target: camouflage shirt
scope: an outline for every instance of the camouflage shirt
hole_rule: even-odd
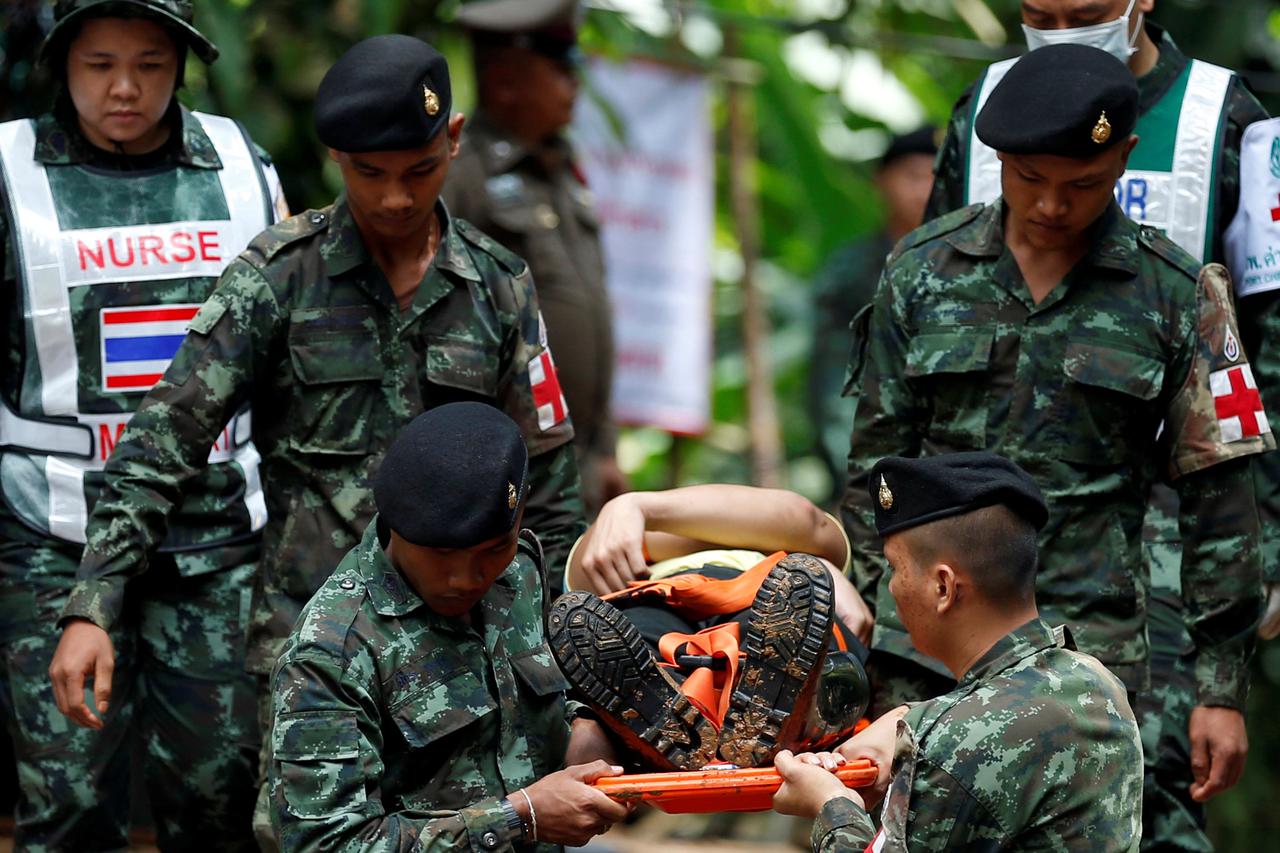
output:
[[[1048,620],[1069,625],[1082,650],[1101,659],[1137,693],[1146,689],[1148,649],[1145,628],[1146,569],[1141,550],[1142,523],[1149,490],[1157,479],[1170,479],[1181,498],[1180,526],[1185,544],[1182,578],[1187,624],[1199,651],[1196,669],[1200,703],[1241,707],[1247,687],[1252,628],[1261,608],[1258,529],[1248,457],[1275,446],[1270,434],[1231,438],[1218,423],[1217,404],[1257,403],[1247,386],[1248,365],[1239,345],[1225,270],[1211,265],[1197,280],[1199,265],[1158,231],[1132,223],[1115,204],[1097,221],[1089,252],[1038,305],[1003,239],[1003,202],[957,210],[912,232],[895,248],[855,350],[854,375],[860,386],[842,514],[853,545],[855,580],[877,616],[872,645],[944,672],[939,663],[916,653],[896,616],[866,484],[867,473],[879,458],[986,449],[1006,455],[1035,477],[1049,502],[1050,518],[1040,535],[1037,601]],[[1241,391],[1216,401],[1212,383],[1234,387]]]
[[[1138,851],[1141,831],[1142,753],[1138,728],[1122,684],[1093,657],[1073,651],[1064,633],[1035,618],[999,641],[966,673],[952,693],[914,706],[900,723],[893,775],[883,810],[883,853],[960,850]],[[867,813],[848,799],[837,798],[825,804],[811,833],[814,851],[863,851],[872,840],[873,829]]]
[[[511,850],[513,840],[500,807],[501,798],[561,768],[569,733],[564,695],[567,684],[550,655],[543,619],[543,587],[534,540],[522,537],[517,556],[472,613],[473,625],[438,615],[423,602],[386,556],[374,522],[304,609],[272,674],[272,723],[268,771],[272,821],[284,851],[354,849],[366,851],[431,850]]]
[[[574,163],[572,150],[563,138],[533,150],[502,130],[481,111],[467,125],[458,159],[452,164],[443,194],[452,210],[527,260],[533,274],[568,405],[574,414],[575,440],[586,453],[613,456],[616,431],[609,416],[614,356],[611,309],[607,290],[599,230],[590,193]]]
[[[190,332],[163,379],[150,391],[107,464],[107,489],[91,515],[80,579],[63,613],[110,627],[121,611],[126,581],[145,569],[147,552],[162,539],[171,507],[203,464],[215,432],[246,399],[253,405],[253,438],[263,457],[264,490],[270,519],[264,532],[264,554],[255,589],[248,658],[251,670],[266,673],[302,607],[358,537],[374,513],[371,479],[397,430],[427,408],[458,400],[479,400],[502,408],[522,429],[529,448],[532,490],[525,521],[546,531],[550,564],[560,567],[584,525],[570,421],[552,422],[539,412],[529,369],[546,351],[533,285],[523,261],[465,222],[437,209],[444,225],[437,252],[408,309],[401,312],[388,282],[365,248],[344,199],[332,206],[295,216],[263,232],[224,272],[212,296],[191,322]]]

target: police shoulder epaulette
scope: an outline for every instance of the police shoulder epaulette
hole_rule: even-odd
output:
[[[1139,242],[1157,256],[1192,279],[1197,279],[1201,269],[1204,265],[1175,243],[1160,229],[1147,225],[1141,225],[1139,229]]]
[[[896,257],[907,250],[955,230],[969,223],[981,213],[985,206],[980,203],[966,206],[942,215],[925,223],[903,237],[892,251],[892,256]]]
[[[331,207],[318,210],[308,210],[289,217],[267,228],[251,241],[248,248],[251,253],[261,256],[267,262],[289,245],[312,236],[327,228],[331,219]]]
[[[459,234],[469,243],[493,258],[512,275],[518,275],[524,272],[527,266],[523,258],[505,247],[466,220],[454,217],[452,221]]]

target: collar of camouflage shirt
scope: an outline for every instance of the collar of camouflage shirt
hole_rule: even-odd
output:
[[[1002,638],[971,666],[960,680],[959,685],[971,684],[991,677],[1024,659],[1041,651],[1059,645],[1058,636],[1043,619],[1038,617],[1030,620]]]
[[[372,261],[360,235],[343,193],[330,208],[328,230],[322,239],[320,250],[325,262],[325,270],[330,277],[341,276]],[[427,278],[431,276],[431,269],[437,268],[450,271],[463,278],[473,281],[482,281],[481,276],[443,201],[437,200],[436,212],[442,222],[441,238]]]
[[[34,159],[47,165],[74,165],[87,162],[93,157],[90,143],[75,129],[64,128],[53,114],[44,114],[36,120]],[[196,118],[186,108],[180,108],[183,139],[174,156],[174,162],[195,168],[222,169],[222,164],[211,141]]]
[[[1089,252],[1080,263],[1119,271],[1132,275],[1139,272],[1137,236],[1137,227],[1112,227],[1123,215],[1118,205],[1113,201],[1093,228],[1100,236],[1092,242]],[[998,200],[988,206],[975,218],[946,236],[947,242],[958,251],[969,256],[981,258],[996,258],[1005,252],[1003,229],[1004,201]]]

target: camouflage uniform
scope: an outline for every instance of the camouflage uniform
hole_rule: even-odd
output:
[[[614,457],[616,430],[609,414],[614,358],[611,309],[607,291],[599,231],[590,192],[574,162],[572,150],[564,138],[534,150],[502,131],[484,112],[478,112],[466,126],[459,156],[451,165],[443,195],[454,214],[468,221],[529,262],[566,398],[573,415],[575,438],[587,505],[597,510],[600,504],[599,485],[593,476],[595,461]]]
[[[1186,730],[1194,703],[1193,643],[1182,623],[1180,577],[1181,546],[1178,540],[1176,496],[1169,489],[1157,485],[1144,539],[1151,574],[1150,629],[1154,691],[1141,696],[1136,707],[1142,726],[1151,789],[1145,814],[1152,819],[1165,813],[1172,822],[1167,832],[1150,825],[1143,837],[1185,850],[1200,851],[1213,849],[1200,829],[1204,822],[1203,806],[1190,800],[1189,743]],[[1235,215],[1240,197],[1239,166],[1241,137],[1245,128],[1268,115],[1238,76],[1231,80],[1217,150],[1215,202],[1207,261],[1225,262],[1223,233]],[[955,104],[936,167],[937,177],[926,212],[926,221],[966,205],[966,149],[971,136],[973,86]],[[1238,314],[1242,341],[1250,358],[1264,399],[1280,400],[1280,353],[1261,342],[1280,340],[1280,311],[1276,310],[1277,293],[1263,293],[1242,301]],[[1261,520],[1264,579],[1270,583],[1280,582],[1280,454],[1269,454],[1254,459],[1254,477]],[[1151,113],[1183,76],[1190,61],[1168,33],[1149,21],[1146,30],[1161,52],[1154,67],[1137,79],[1142,114]],[[1167,120],[1177,122],[1177,112],[1171,112]]]
[[[0,505],[0,643],[4,650],[3,706],[14,742],[22,797],[16,809],[17,843],[25,849],[104,849],[125,844],[129,813],[129,750],[126,734],[131,724],[141,741],[143,773],[161,844],[166,848],[252,849],[249,827],[259,737],[253,680],[244,670],[250,586],[260,542],[248,521],[230,510],[242,492],[225,470],[200,479],[148,576],[130,588],[136,600],[110,629],[117,656],[111,705],[101,732],[80,728],[59,714],[50,694],[48,668],[60,635],[54,630],[74,583],[82,547],[21,520],[9,504]],[[149,155],[130,157],[100,151],[48,114],[35,121],[35,158],[63,188],[83,179],[117,187],[115,193],[65,191],[82,203],[59,214],[63,228],[91,228],[120,222],[118,211],[143,205],[163,223],[165,203],[216,205],[220,160],[198,121],[175,105],[169,118],[179,130],[172,143]],[[18,412],[38,389],[23,384],[30,357],[18,260],[8,204],[0,204],[0,230],[4,291],[0,301],[0,326],[6,334],[0,381],[7,406]],[[96,362],[98,328],[74,327],[79,355]],[[139,399],[118,395],[96,411],[127,413]],[[181,289],[188,296],[212,289],[212,281],[189,280]],[[139,286],[130,295],[150,300],[169,283]],[[273,170],[267,170],[276,206],[284,205]],[[206,185],[210,199],[176,198]],[[169,190],[155,202],[146,201],[158,182]],[[84,477],[91,500],[98,474],[91,471]]]
[[[873,305],[864,344],[854,348],[861,386],[850,451],[850,482],[841,509],[854,549],[854,577],[865,599],[875,602],[874,648],[943,671],[938,663],[916,652],[896,616],[882,553],[876,543],[865,473],[882,457],[987,449],[1005,455],[1035,477],[1049,501],[1050,520],[1041,532],[1037,600],[1047,620],[1069,624],[1082,650],[1099,658],[1137,694],[1149,689],[1145,605],[1148,580],[1141,550],[1142,522],[1149,489],[1158,478],[1169,478],[1181,497],[1180,524],[1189,557],[1181,569],[1188,625],[1197,647],[1193,670],[1200,704],[1242,708],[1248,685],[1248,663],[1261,604],[1259,545],[1248,457],[1275,446],[1269,432],[1230,440],[1216,418],[1213,382],[1248,382],[1248,366],[1238,345],[1226,276],[1220,267],[1208,267],[1197,282],[1198,264],[1156,230],[1132,223],[1114,203],[1096,224],[1091,250],[1039,304],[1035,304],[1003,237],[1003,202],[956,211],[915,230],[896,247]]]
[[[524,533],[515,559],[477,606],[475,625],[440,616],[426,606],[386,557],[374,522],[306,606],[272,675],[273,715],[269,777],[273,823],[284,851],[330,849],[357,845],[363,850],[511,850],[514,842],[500,807],[501,798],[561,768],[569,735],[563,677],[552,659],[543,618],[545,593],[536,540]],[[556,849],[544,844],[520,849]]]
[[[849,358],[851,322],[856,314],[871,301],[886,258],[893,247],[887,234],[882,232],[848,244],[836,250],[825,263],[814,284],[814,324],[810,365],[808,402],[817,439],[817,448],[831,475],[833,504],[838,501],[845,476],[850,424],[853,418],[855,395],[849,395],[847,368]]]
[[[1093,657],[1075,652],[1067,637],[1037,618],[1001,639],[964,675],[954,692],[913,707],[900,723],[893,775],[883,812],[883,852],[977,850],[1137,851],[1141,825],[1141,744],[1134,716],[1121,683]],[[868,814],[848,799],[836,798],[825,804],[812,830],[812,849],[826,853],[867,850],[874,833]]]
[[[498,405],[520,424],[530,450],[532,491],[526,520],[547,530],[552,564],[560,564],[583,527],[570,421],[540,408],[529,374],[548,360],[533,286],[522,260],[438,206],[443,226],[439,249],[408,310],[401,311],[382,273],[367,253],[345,201],[291,218],[262,233],[225,272],[212,296],[191,323],[190,333],[165,376],[150,393],[117,446],[107,470],[108,490],[93,512],[80,578],[64,613],[110,627],[123,607],[125,582],[145,569],[145,555],[160,539],[171,504],[202,465],[204,450],[228,413],[247,400],[254,405],[253,439],[261,452],[269,517],[251,617],[248,668],[266,674],[300,611],[374,514],[370,480],[397,429],[423,410],[447,402],[471,399]]]

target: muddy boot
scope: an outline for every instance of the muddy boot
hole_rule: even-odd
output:
[[[749,612],[742,648],[746,656],[741,666],[720,737],[719,755],[723,760],[745,767],[767,766],[778,751],[798,743],[803,736],[827,651],[834,611],[832,581],[823,564],[809,554],[790,554],[773,567],[759,588]]]
[[[610,729],[652,769],[661,771],[697,769],[714,760],[718,734],[713,724],[682,694],[671,677],[664,671],[634,625],[618,609],[590,594],[572,591],[558,598],[551,607],[549,618],[550,646],[559,666],[576,691]]]

